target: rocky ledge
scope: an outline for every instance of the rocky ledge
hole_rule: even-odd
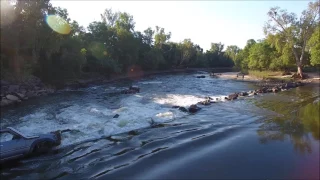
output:
[[[240,97],[250,96],[254,96],[259,94],[270,93],[276,93],[282,91],[284,91],[301,86],[305,85],[304,84],[300,82],[290,82],[286,83],[280,82],[262,82],[256,85],[260,86],[260,88],[246,92],[236,92],[224,97],[225,100],[230,101],[238,99]],[[192,105],[188,108],[187,108],[180,106],[174,106],[171,108],[176,108],[183,112],[190,113],[195,113],[202,109],[201,108],[196,105],[198,105],[202,105],[207,106],[213,103],[215,103],[219,102],[220,98],[214,99],[210,97],[205,97],[203,101],[201,101],[196,104]]]
[[[31,76],[25,80],[24,81],[19,83],[15,82],[15,83],[2,80],[1,81],[0,83],[1,87],[1,107],[18,104],[21,102],[34,97],[45,95],[55,92],[55,88],[51,87],[53,86],[46,85],[38,78],[34,76]]]

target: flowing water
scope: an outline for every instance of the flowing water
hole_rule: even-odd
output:
[[[275,94],[267,94],[241,98],[235,101],[224,101],[224,96],[236,92],[251,90],[257,88],[252,84],[239,81],[208,77],[201,79],[194,78],[196,74],[178,74],[146,77],[138,80],[128,80],[76,90],[64,90],[50,96],[32,99],[13,109],[2,110],[1,117],[1,128],[9,126],[13,127],[28,135],[50,132],[56,130],[71,129],[62,135],[62,144],[59,150],[53,153],[25,159],[13,164],[4,164],[0,171],[2,179],[134,179],[167,179],[260,178],[276,179],[283,178],[302,178],[306,179],[319,178],[319,88],[310,86],[300,87]],[[187,114],[171,107],[175,105],[186,107],[202,100],[207,96],[212,97],[218,102],[204,107],[197,114]],[[116,93],[131,85],[136,85],[141,88],[141,92],[133,95],[127,95]],[[119,114],[119,118],[113,118],[114,114]]]

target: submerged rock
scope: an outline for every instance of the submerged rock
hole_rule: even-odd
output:
[[[199,102],[198,104],[206,105],[210,105],[211,103],[210,99],[207,99],[207,100]]]
[[[250,92],[248,96],[253,96],[258,94],[255,92]]]
[[[136,86],[130,86],[129,89],[122,90],[121,93],[124,94],[132,94],[139,93],[140,92],[140,88]]]
[[[279,88],[277,87],[273,87],[272,90],[273,93],[275,93],[279,91]]]
[[[20,99],[16,96],[10,94],[6,96],[7,99],[15,102],[18,101],[20,101]]]
[[[224,99],[230,100],[234,100],[238,98],[238,94],[236,93],[232,94],[228,95],[229,96]]]
[[[296,86],[302,86],[305,85],[301,82],[298,82],[297,81]]]
[[[25,94],[19,93],[12,93],[19,98],[21,100],[27,99],[26,98]]]
[[[183,112],[188,112],[188,110],[184,107],[179,107],[179,110]]]
[[[203,75],[199,76],[195,76],[198,78],[205,78],[205,76]]]
[[[2,98],[1,101],[0,106],[2,107],[7,106],[15,103],[14,102],[14,101],[9,100],[4,98]]]
[[[293,88],[297,87],[296,86],[296,83],[288,82],[290,83],[286,83],[285,86],[286,89]]]
[[[119,114],[117,114],[112,117],[114,118],[118,118],[119,116]]]
[[[129,90],[137,91],[135,92],[140,92],[140,88],[137,86],[131,86],[130,85]]]
[[[201,108],[196,105],[191,105],[188,109],[189,112],[191,113],[195,113],[201,109]]]
[[[8,93],[18,92],[20,88],[20,86],[18,85],[10,85],[7,90]]]
[[[239,93],[239,96],[248,96],[248,93],[246,92],[243,92]]]
[[[134,135],[132,136],[139,135],[139,132],[135,130],[132,130],[127,133],[130,135]]]

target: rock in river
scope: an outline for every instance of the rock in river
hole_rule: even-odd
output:
[[[230,100],[234,100],[238,98],[238,94],[236,93],[232,94],[231,94],[227,97],[224,99]]]
[[[188,112],[188,110],[184,107],[179,107],[179,110],[183,112]]]
[[[198,104],[206,105],[210,105],[211,103],[210,99],[207,99],[207,100],[199,102]]]
[[[140,92],[140,88],[137,86],[131,86],[130,85],[129,90],[133,90],[137,92]]]
[[[15,102],[4,98],[1,99],[1,105],[0,103],[1,107],[2,107],[10,105],[14,103]]]
[[[19,98],[13,95],[10,94],[6,96],[7,99],[15,102],[19,102],[20,101]]]
[[[191,113],[195,113],[201,109],[201,108],[196,105],[191,105],[188,109],[189,112]]]
[[[242,92],[238,94],[241,96],[248,96],[248,93],[246,92]]]
[[[277,91],[278,93],[279,89],[278,87],[273,87],[272,90],[272,92],[276,93]]]
[[[203,75],[199,76],[195,76],[198,78],[205,78],[205,76]]]

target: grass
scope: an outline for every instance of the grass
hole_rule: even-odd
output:
[[[293,78],[289,77],[280,77],[282,76],[282,72],[280,71],[262,71],[250,70],[249,69],[248,74],[251,76],[265,80],[269,80],[278,81],[280,80],[289,81]]]

